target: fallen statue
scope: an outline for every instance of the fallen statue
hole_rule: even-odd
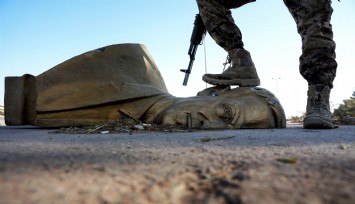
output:
[[[68,60],[35,77],[29,74],[19,77],[5,77],[5,121],[8,126],[27,125],[50,127],[86,126],[109,121],[130,118],[149,124],[166,125],[176,125],[199,129],[227,129],[250,128],[285,128],[285,115],[282,107],[276,97],[266,89],[255,87],[241,87],[232,89],[228,86],[208,88],[199,92],[195,97],[175,97],[168,92],[164,81],[152,57],[145,46],[140,44],[117,44],[84,53]]]

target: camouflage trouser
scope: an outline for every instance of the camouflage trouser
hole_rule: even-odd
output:
[[[310,85],[315,84],[324,84],[333,87],[332,83],[335,77],[336,73],[337,64],[335,60],[335,45],[333,38],[332,28],[330,21],[332,13],[331,0],[283,0],[296,22],[298,31],[302,38],[302,54],[300,58],[300,74],[306,79]],[[215,41],[219,45],[227,51],[237,48],[243,48],[242,35],[238,27],[235,24],[230,9],[239,7],[247,3],[255,1],[256,0],[196,0],[198,5],[200,14],[208,32]]]
[[[207,30],[211,36],[216,42],[219,45],[227,51],[231,50],[235,48],[243,48],[242,35],[239,29],[235,23],[233,19],[232,14],[230,10],[232,8],[237,8],[247,3],[255,1],[256,0],[196,0],[199,8],[199,12]]]
[[[302,54],[300,58],[300,74],[306,79],[310,85],[321,84],[327,85],[333,88],[333,81],[336,75],[337,63],[335,60],[335,43],[333,40],[333,36],[332,27],[330,23],[331,17],[333,10],[331,6],[331,0],[284,0],[285,5],[287,6],[294,19],[297,24],[297,29],[302,38]]]

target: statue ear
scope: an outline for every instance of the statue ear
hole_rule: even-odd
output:
[[[269,106],[272,110],[275,122],[275,128],[286,128],[286,117],[283,109],[280,103],[278,102],[272,104],[270,103],[269,102]]]
[[[221,95],[219,94],[227,91],[231,89],[229,85],[226,86],[216,86],[208,88],[205,89],[197,93],[197,96],[216,96]]]

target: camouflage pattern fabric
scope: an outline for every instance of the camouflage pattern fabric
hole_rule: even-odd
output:
[[[335,60],[335,43],[333,39],[332,25],[330,23],[331,17],[333,10],[331,6],[331,0],[284,0],[285,5],[287,6],[297,25],[297,29],[302,38],[302,54],[300,58],[300,74],[308,81],[309,85],[321,84],[333,87],[333,81],[336,75],[337,63]]]
[[[248,3],[256,0],[233,1],[221,0],[197,0],[198,5],[200,14],[203,21],[207,30],[211,36],[216,42],[219,45],[227,51],[237,48],[243,48],[242,35],[239,29],[235,23],[231,13],[230,8],[236,8]]]
[[[333,37],[332,27],[330,23],[331,17],[333,10],[331,6],[331,0],[283,0],[297,24],[297,29],[302,38],[302,54],[300,58],[300,74],[306,79],[310,85],[322,84],[333,87],[333,81],[336,74],[337,64],[335,60],[335,43]],[[201,17],[207,30],[216,43],[226,50],[227,52],[233,49],[243,47],[242,36],[241,32],[235,23],[231,13],[230,9],[239,7],[245,4],[256,1],[254,0],[242,0],[238,1],[226,0],[196,0]]]
[[[243,5],[251,2],[255,2],[257,0],[215,0],[219,3],[225,7],[229,9],[236,8],[243,6]]]

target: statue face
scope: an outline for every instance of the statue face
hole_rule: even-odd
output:
[[[158,123],[166,125],[180,125],[192,128],[224,129],[247,128],[270,128],[275,126],[275,122],[272,110],[269,105],[265,97],[259,96],[251,91],[246,91],[241,89],[227,91],[226,93],[217,94],[217,96],[201,96],[182,99],[173,105],[163,111],[160,115]]]
[[[193,128],[229,128],[240,125],[236,123],[239,121],[240,113],[240,108],[236,102],[230,101],[226,101],[214,100],[218,97],[201,97],[197,98],[192,98],[183,100],[176,103],[172,106],[167,109],[161,114],[162,116],[161,120],[159,123],[167,125],[180,125]]]

